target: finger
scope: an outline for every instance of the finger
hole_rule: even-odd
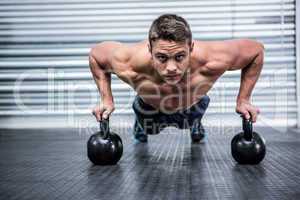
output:
[[[99,111],[98,116],[99,120],[97,121],[102,121],[103,117],[103,111]]]
[[[257,108],[257,114],[260,114],[260,110],[261,109]]]
[[[105,119],[107,119],[110,113],[109,110],[105,110],[107,111],[104,111],[102,117]]]
[[[250,112],[249,114],[248,110],[244,109],[243,109],[238,112],[242,115],[241,116],[248,120],[250,119]]]
[[[98,112],[96,112],[95,115],[97,121],[100,121],[101,117],[100,113]]]
[[[248,111],[246,110],[245,109],[242,113],[245,118],[245,119],[249,120],[250,119],[250,115]]]
[[[103,113],[105,110],[102,108],[101,107],[98,111],[97,113],[96,111],[97,116],[97,120],[100,121],[102,121],[102,117]]]
[[[250,109],[249,111],[251,114],[252,118],[252,122],[254,122],[255,124],[257,117],[257,113],[255,109]]]
[[[99,114],[98,116],[97,111],[95,107],[92,111],[92,113],[95,117],[98,122],[99,120]]]

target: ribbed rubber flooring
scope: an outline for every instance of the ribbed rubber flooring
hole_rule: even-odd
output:
[[[6,200],[11,199],[37,199],[41,200],[52,199],[78,199],[82,200],[95,199],[107,200],[116,199],[126,199],[130,200],[139,199],[171,199],[208,199],[212,200],[219,199],[289,199],[300,199],[300,134],[289,132],[277,132],[269,128],[255,129],[264,136],[267,142],[267,152],[265,160],[258,166],[245,166],[237,165],[232,159],[230,152],[230,143],[231,139],[238,129],[227,128],[208,128],[208,138],[204,144],[191,144],[188,132],[170,128],[158,135],[150,136],[148,144],[135,144],[132,138],[130,129],[121,131],[120,135],[124,144],[124,154],[117,166],[93,166],[86,157],[86,141],[89,135],[89,130],[60,129],[36,130],[0,130],[0,199]]]

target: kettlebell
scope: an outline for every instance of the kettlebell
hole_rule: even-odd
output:
[[[266,153],[266,147],[264,138],[260,136],[257,132],[253,132],[253,128],[251,118],[248,120],[243,116],[242,124],[243,128],[243,132],[241,132],[234,136],[231,142],[231,153],[234,159],[240,164],[252,164],[252,165],[260,163],[264,158]]]
[[[91,162],[96,165],[114,165],[119,161],[122,156],[123,152],[123,146],[122,141],[118,134],[109,131],[109,120],[107,119],[103,119],[100,123],[100,131],[96,132],[95,134],[91,135],[87,142],[87,151],[88,157]]]

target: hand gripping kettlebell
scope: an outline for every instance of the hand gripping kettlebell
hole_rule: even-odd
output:
[[[116,133],[110,132],[109,127],[109,120],[107,119],[103,119],[105,120],[100,121],[100,131],[90,136],[89,140],[87,142],[87,151],[88,157],[93,164],[98,165],[114,165],[119,161],[122,156],[123,150],[123,146],[121,138]]]
[[[264,158],[266,153],[266,149],[265,140],[258,133],[254,132],[253,133],[253,128],[252,124],[251,119],[247,120],[244,116],[243,118],[243,131],[238,134],[234,136],[231,142],[231,153],[234,159],[240,164],[257,164],[261,162]]]

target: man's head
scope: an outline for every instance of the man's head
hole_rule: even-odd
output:
[[[154,20],[150,28],[149,35],[149,44],[148,46],[152,56],[154,66],[160,75],[166,83],[173,84],[180,82],[188,69],[190,61],[190,55],[193,49],[192,34],[189,26],[186,20],[179,16],[172,14],[166,14],[161,16]]]

